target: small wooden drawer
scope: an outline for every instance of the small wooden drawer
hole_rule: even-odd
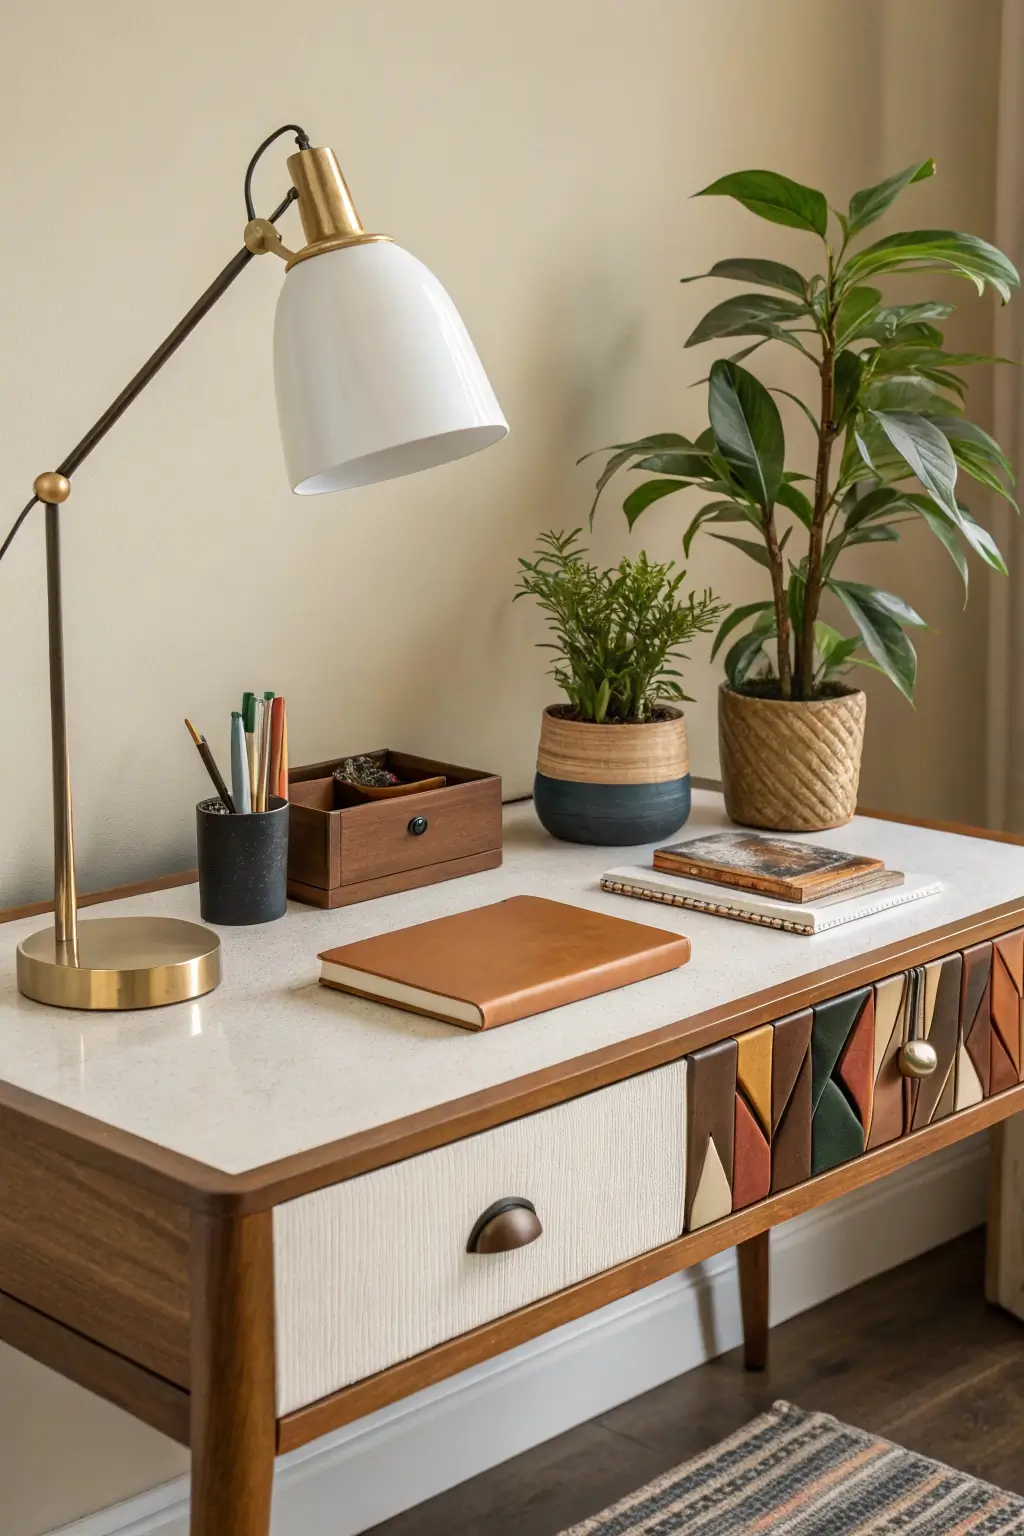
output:
[[[388,799],[362,800],[336,783],[331,775],[341,758],[293,770],[289,775],[290,804],[288,890],[294,899],[332,908],[494,867],[501,863],[501,779],[494,775],[385,750],[367,755],[385,758],[406,778],[442,776],[446,786]]]
[[[274,1211],[278,1413],[284,1414],[679,1236],[684,1228],[686,1063],[679,1061],[519,1120],[278,1206]],[[534,1208],[544,1231],[526,1246],[505,1252],[467,1252],[467,1245],[479,1217],[496,1202],[526,1199]]]

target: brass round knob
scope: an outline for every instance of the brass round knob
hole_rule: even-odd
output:
[[[36,478],[33,488],[34,494],[41,503],[60,504],[67,500],[70,494],[71,488],[69,479],[58,472],[45,472]]]
[[[467,1252],[485,1254],[505,1252],[526,1246],[542,1235],[543,1228],[532,1202],[520,1197],[508,1197],[496,1202],[483,1212],[474,1225],[467,1244]]]
[[[926,1040],[910,1040],[903,1045],[899,1053],[898,1064],[901,1074],[906,1077],[921,1079],[928,1077],[936,1071],[938,1064],[938,1057],[935,1048]]]

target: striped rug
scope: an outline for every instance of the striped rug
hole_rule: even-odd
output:
[[[772,1409],[708,1451],[677,1468],[561,1536],[702,1536],[936,1536],[999,1536],[1011,1532],[1024,1533],[1024,1500],[818,1412],[806,1412],[780,1401]]]

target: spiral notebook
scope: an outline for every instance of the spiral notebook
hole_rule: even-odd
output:
[[[753,892],[746,892],[655,871],[641,865],[617,867],[601,876],[601,888],[607,892],[763,926],[785,932],[809,936],[940,893],[944,887],[940,880],[906,873],[899,885],[843,900],[834,898],[800,904]]]

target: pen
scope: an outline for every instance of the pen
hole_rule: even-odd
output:
[[[270,764],[271,723],[273,691],[266,691],[262,703],[262,713],[260,721],[260,752],[259,757],[260,767],[259,788],[257,808],[262,812],[266,812],[268,808]]]
[[[255,696],[253,692],[247,691],[243,694],[242,705],[242,712],[249,777],[250,793],[250,807],[255,808],[254,748],[255,709]]]
[[[230,813],[236,814],[236,807],[220,773],[206,739],[196,729],[186,716],[185,724],[197,748],[220,798]]]
[[[246,749],[243,714],[239,711],[233,711],[231,718],[231,759],[232,793],[237,813],[246,814],[251,812],[250,773]]]

